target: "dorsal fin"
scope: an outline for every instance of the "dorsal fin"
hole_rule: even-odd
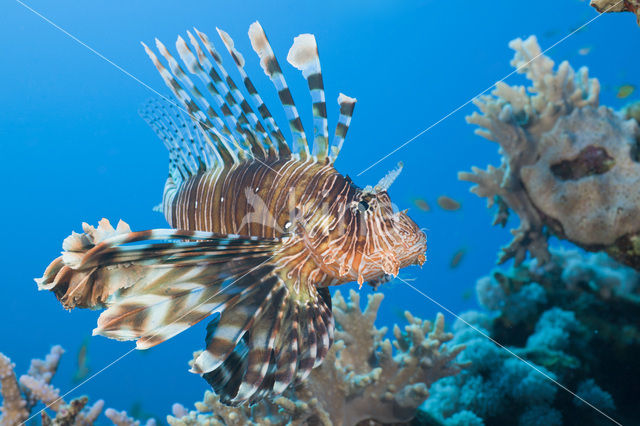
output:
[[[187,32],[191,44],[197,53],[197,59],[180,36],[176,45],[181,58],[185,63],[189,62],[199,65],[193,68],[213,95],[219,96],[221,108],[231,114],[237,131],[246,142],[250,144],[251,150],[256,157],[266,159],[266,153],[264,149],[264,143],[271,149],[272,145],[266,133],[259,122],[250,122],[244,112],[252,112],[246,101],[224,69],[220,56],[206,37],[200,39],[216,64],[217,71],[206,56],[197,40],[191,33]],[[202,66],[206,67],[209,74],[204,73]]]
[[[300,70],[307,81],[311,95],[312,101],[312,108],[314,128],[314,136],[313,155],[317,161],[325,161],[328,156],[328,128],[325,97],[323,81],[316,40],[312,34],[302,34],[294,38],[294,42],[288,53],[287,60],[290,64]]]
[[[266,124],[266,126],[273,138],[277,141],[278,147],[278,151],[280,158],[288,157],[291,153],[284,137],[269,110],[244,69],[245,61],[241,53],[235,49],[234,43],[227,33],[221,30],[218,30],[225,46],[232,57],[243,80],[243,84],[256,105],[258,110]],[[201,38],[205,35],[195,30]]]
[[[160,73],[167,86],[169,87],[176,97],[186,109],[190,117],[199,124],[202,130],[214,143],[224,165],[231,165],[238,162],[238,157],[221,132],[222,128],[216,119],[220,120],[217,115],[210,117],[216,121],[217,127],[192,99],[189,94],[176,80],[168,70],[164,67],[155,54],[146,44],[142,43],[148,56],[149,56]]]
[[[292,65],[301,70],[308,83],[313,105],[314,141],[313,156],[311,156],[302,122],[278,62],[259,22],[250,25],[249,36],[253,48],[259,56],[261,65],[278,92],[292,133],[292,140],[288,143],[246,72],[244,58],[236,49],[233,41],[227,33],[218,28],[218,34],[232,57],[249,95],[248,100],[223,66],[221,56],[205,34],[195,29],[195,33],[187,32],[188,40],[178,36],[176,43],[179,61],[172,55],[164,44],[156,40],[157,50],[165,61],[164,65],[153,51],[143,43],[146,52],[179,102],[185,114],[161,107],[147,107],[143,115],[170,150],[171,175],[174,183],[178,184],[201,168],[230,167],[247,160],[288,159],[295,153],[295,158],[302,161],[311,160],[333,163],[337,157],[348,128],[355,100],[341,94],[339,100],[341,113],[333,141],[329,147],[325,97],[317,46],[314,36],[306,33],[296,37],[287,59]]]
[[[160,40],[156,39],[156,47],[161,54],[167,61],[170,69],[173,75],[180,82],[203,109],[206,115],[212,122],[218,131],[230,138],[232,137],[232,130],[236,126],[233,120],[231,128],[227,127],[204,95],[200,91],[190,78],[186,74],[178,62],[171,54],[165,46]],[[238,144],[237,139],[232,139],[233,144]],[[189,67],[189,62],[184,63]]]
[[[139,112],[141,116],[152,128],[164,143],[169,152],[169,172],[174,183],[178,184],[183,180],[199,171],[203,167],[209,169],[213,168],[222,161],[217,152],[206,140],[199,126],[184,112],[172,105],[158,100],[151,100],[141,108]]]
[[[335,134],[330,149],[330,161],[335,162],[343,145],[347,132],[349,128],[353,111],[355,107],[356,99],[340,93],[338,97],[338,102],[340,107],[340,111],[338,123],[336,127]]]
[[[260,58],[260,63],[264,71],[271,80],[275,87],[286,114],[293,137],[294,152],[299,155],[301,161],[305,161],[310,155],[309,149],[303,126],[292,96],[278,62],[264,31],[260,24],[256,21],[249,27],[249,37],[253,48]]]
[[[206,57],[197,49],[199,61],[191,51],[182,37],[179,36],[176,42],[176,47],[183,62],[191,73],[198,76],[199,78],[206,86],[207,91],[224,118],[226,125],[225,129],[230,129],[225,133],[228,137],[233,131],[233,137],[243,142],[243,148],[246,148],[246,139],[242,134],[238,120],[238,115],[234,114],[226,103],[224,97],[224,93],[220,93],[217,85],[212,84],[212,80],[221,79]],[[202,103],[208,102],[202,96]],[[164,51],[163,55],[167,57],[168,52]],[[169,63],[176,62],[172,57]],[[192,90],[198,90],[194,85]]]

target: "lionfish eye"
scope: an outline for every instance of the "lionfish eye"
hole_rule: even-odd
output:
[[[368,210],[370,206],[369,205],[366,201],[362,200],[360,202],[359,200],[357,207],[360,212],[364,212]]]

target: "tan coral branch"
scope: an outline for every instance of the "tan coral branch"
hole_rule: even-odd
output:
[[[265,401],[252,407],[227,407],[211,392],[206,392],[204,401],[196,404],[196,411],[186,412],[183,406],[174,406],[174,416],[168,416],[168,422],[174,426],[189,426],[203,423],[214,425],[249,425],[262,424],[285,425],[341,425],[352,426],[369,419],[374,424],[405,422],[414,417],[418,408],[428,396],[429,385],[440,378],[456,374],[460,367],[453,361],[464,347],[460,346],[449,348],[446,344],[453,336],[444,331],[444,316],[438,315],[434,323],[415,317],[409,313],[404,313],[408,323],[404,328],[394,327],[394,340],[384,339],[387,328],[377,329],[374,324],[383,296],[380,292],[370,295],[365,310],[361,310],[359,293],[351,291],[347,301],[339,291],[333,296],[333,310],[337,324],[336,341],[321,366],[313,370],[308,379],[272,402]]]

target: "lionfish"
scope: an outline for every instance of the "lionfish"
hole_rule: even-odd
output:
[[[169,170],[161,208],[171,228],[134,232],[121,220],[115,229],[104,218],[96,228],[83,223],[83,234],[73,233],[63,241],[63,255],[54,260],[37,282],[40,289],[51,290],[65,308],[103,308],[94,333],[120,340],[136,340],[137,349],[151,348],[214,314],[206,329],[206,347],[191,363],[193,372],[202,375],[229,406],[252,402],[281,393],[290,385],[301,381],[322,362],[332,344],[334,332],[329,286],[354,281],[376,285],[398,274],[399,268],[425,262],[426,236],[406,214],[395,210],[386,191],[402,167],[387,174],[377,185],[359,188],[333,168],[349,127],[356,99],[340,94],[338,98],[340,113],[334,137],[329,145],[325,96],[316,40],[310,33],[296,37],[286,59],[306,77],[311,96],[313,120],[313,147],[310,151],[305,132],[281,68],[259,22],[251,24],[248,35],[263,69],[276,88],[292,134],[287,141],[246,72],[245,61],[226,32],[217,30],[240,74],[248,99],[227,72],[209,37],[198,30],[187,32],[189,44],[179,36],[176,45],[181,64],[157,38],[156,47],[166,64],[143,42],[143,47],[178,102],[176,107],[157,101],[147,104],[140,112],[169,150]]]

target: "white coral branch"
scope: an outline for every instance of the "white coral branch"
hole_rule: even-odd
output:
[[[51,408],[52,410],[57,411],[65,404],[64,400],[60,397],[59,390],[42,380],[28,375],[24,375],[20,377],[20,383],[24,388],[28,390],[29,394],[37,400],[42,402],[47,408]]]
[[[8,357],[0,353],[0,392],[3,404],[0,408],[1,415],[0,418],[0,424],[5,425],[15,425],[20,424],[27,420],[29,416],[29,411],[27,410],[26,403],[22,396],[14,371],[15,366]]]

